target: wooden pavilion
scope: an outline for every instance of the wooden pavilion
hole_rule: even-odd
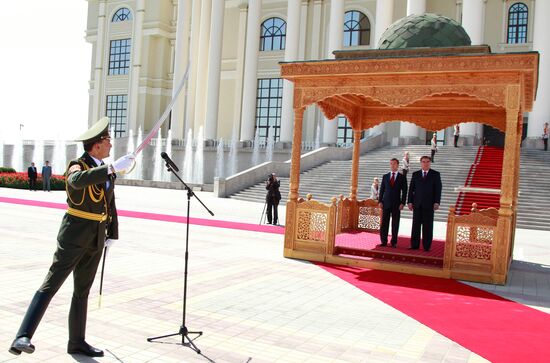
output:
[[[518,198],[520,145],[524,112],[532,111],[537,86],[539,53],[535,52],[498,54],[491,53],[488,45],[439,48],[419,48],[337,52],[334,60],[291,62],[281,62],[281,77],[294,83],[294,127],[289,199],[286,206],[286,224],[284,251],[286,257],[418,274],[501,284],[505,283],[512,257]],[[435,268],[338,256],[334,254],[336,235],[342,231],[377,230],[380,213],[376,201],[358,201],[357,192],[361,132],[382,123],[396,120],[411,122],[428,130],[437,131],[461,122],[477,122],[489,125],[505,133],[504,167],[502,174],[499,209],[476,210],[467,215],[455,215],[454,206],[449,209],[443,264],[442,268]],[[315,103],[329,120],[344,114],[355,132],[349,197],[337,199],[335,195],[329,205],[316,201],[309,195],[304,199],[299,195],[301,141],[304,109]]]

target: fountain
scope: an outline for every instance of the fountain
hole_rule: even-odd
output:
[[[31,161],[34,162],[38,172],[41,173],[42,167],[44,164],[44,140],[36,140],[34,146],[33,154],[32,159]]]
[[[230,144],[229,157],[229,170],[228,175],[235,175],[237,172],[237,145],[238,129],[235,124],[233,129],[232,136]]]
[[[320,123],[318,123],[317,126],[316,134],[315,139],[314,149],[319,149],[320,147]]]
[[[274,139],[274,135],[271,135],[272,128],[270,126],[267,131],[267,140],[265,156],[265,161],[271,162],[273,159]]]
[[[131,153],[134,151],[135,147],[134,139],[133,135],[133,131],[134,130],[130,129],[128,138],[126,154]],[[135,179],[135,176],[137,164],[136,165],[132,171],[131,173],[126,174],[126,178],[129,179]]]
[[[24,171],[23,160],[23,145],[22,141],[21,136],[18,136],[15,140],[13,147],[12,156],[11,167],[15,169],[18,173]]]
[[[143,179],[143,152],[140,152],[136,157],[136,164],[135,169],[132,174],[135,179]],[[138,128],[137,145],[141,145],[143,141],[143,136],[141,126]]]
[[[184,180],[190,183],[193,179],[193,146],[192,129],[189,129],[187,135],[185,148],[184,171]]]
[[[216,163],[215,176],[222,178],[224,177],[224,143],[223,138],[220,138],[217,145],[216,159]]]
[[[65,173],[67,164],[66,155],[66,141],[57,139],[55,142],[52,161],[52,173],[58,175],[62,175]]]
[[[109,156],[103,160],[106,164],[108,164],[114,162],[116,159],[116,138],[114,137],[115,133],[114,127],[113,126],[110,130],[111,140],[111,145],[112,145]]]
[[[0,140],[0,167],[4,167],[4,141],[1,137]]]
[[[164,180],[162,178],[162,172],[164,165],[163,160],[160,155],[161,153],[162,141],[160,128],[157,132],[157,136],[154,155],[153,160],[153,165],[154,169],[153,180],[158,181]]]
[[[81,142],[77,142],[76,145],[76,157],[74,158],[79,158],[83,155],[84,151],[84,148],[82,143]]]
[[[196,148],[194,164],[194,176],[193,181],[197,184],[203,184],[203,176],[204,144],[203,127],[200,125],[196,140]]]
[[[253,147],[252,160],[252,166],[255,166],[259,164],[259,149],[260,145],[259,128],[256,128]]]
[[[168,136],[166,140],[165,152],[169,155],[168,156],[172,158],[172,131],[171,128],[168,132]],[[163,178],[162,180],[167,182],[171,181],[171,175],[173,175],[169,172],[165,172],[164,174],[163,172]]]

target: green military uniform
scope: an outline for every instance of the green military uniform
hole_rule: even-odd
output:
[[[74,289],[69,316],[69,354],[73,345],[86,344],[84,354],[90,353],[87,349],[88,345],[84,342],[86,321],[88,295],[94,280],[101,257],[106,238],[118,239],[118,225],[114,194],[115,173],[109,174],[108,165],[98,165],[86,151],[81,157],[70,162],[66,174],[66,188],[68,209],[62,220],[57,239],[57,247],[52,264],[43,283],[36,293],[33,299],[10,351],[15,354],[23,352],[31,353],[35,350],[30,341],[50,301],[72,271],[74,279]],[[80,138],[84,143],[97,142],[101,136],[108,137],[108,119],[104,118],[97,123]],[[17,343],[20,337],[28,338],[23,345]],[[102,351],[97,350],[97,355],[92,351],[90,355],[97,356],[104,355]],[[83,349],[75,349],[80,353]]]

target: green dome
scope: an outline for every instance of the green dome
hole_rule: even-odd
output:
[[[443,47],[466,46],[472,45],[470,38],[462,26],[454,20],[444,16],[428,13],[420,15],[411,15],[401,19],[390,26],[382,35],[379,44],[379,49],[393,49],[423,47]]]

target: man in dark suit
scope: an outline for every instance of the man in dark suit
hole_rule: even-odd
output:
[[[36,191],[36,190],[37,170],[33,161],[31,164],[28,168],[29,188],[29,190],[34,191],[32,190]]]
[[[57,245],[52,264],[43,283],[33,297],[16,337],[9,350],[11,354],[33,353],[35,349],[31,339],[51,300],[69,275],[73,272],[74,288],[69,314],[69,338],[67,349],[68,354],[81,354],[93,357],[99,357],[104,355],[103,351],[90,345],[85,341],[88,295],[94,280],[104,246],[111,244],[113,239],[118,239],[118,225],[114,194],[115,173],[129,169],[135,157],[131,154],[121,157],[111,164],[104,164],[102,160],[110,155],[111,144],[108,130],[109,118],[103,118],[75,141],[83,141],[85,151],[81,157],[70,162],[66,172],[66,185],[68,209],[62,220],[57,239]]]
[[[406,177],[398,172],[399,162],[396,158],[390,159],[390,172],[383,176],[379,194],[379,206],[382,210],[382,219],[380,233],[381,246],[387,246],[390,217],[392,221],[392,228],[391,247],[395,248],[397,244],[400,219],[400,213],[406,203],[407,191],[407,184]]]
[[[413,218],[411,236],[411,245],[410,249],[417,250],[420,245],[420,232],[422,226],[422,244],[425,251],[430,251],[433,235],[433,226],[434,212],[439,209],[442,189],[442,185],[440,173],[430,168],[432,159],[428,156],[422,156],[420,160],[421,164],[421,170],[417,171],[412,174],[408,195],[408,208],[413,211]]]

